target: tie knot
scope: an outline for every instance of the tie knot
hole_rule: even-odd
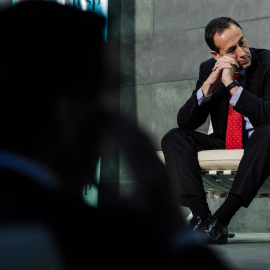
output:
[[[239,73],[234,73],[234,79],[238,79],[241,78],[242,75]]]

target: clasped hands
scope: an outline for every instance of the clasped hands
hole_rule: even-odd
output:
[[[202,86],[202,90],[205,97],[211,94],[214,88],[218,83],[222,82],[225,86],[225,87],[232,83],[234,79],[233,78],[235,72],[239,67],[239,65],[235,59],[231,57],[227,56],[223,56],[218,59],[214,66],[210,75],[207,79]]]

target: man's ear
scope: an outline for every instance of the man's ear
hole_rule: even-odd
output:
[[[220,54],[219,54],[215,51],[210,51],[211,54],[215,60],[217,60],[221,57]]]

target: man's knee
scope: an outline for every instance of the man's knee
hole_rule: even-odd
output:
[[[175,142],[175,137],[178,135],[179,136],[178,128],[173,128],[164,135],[161,141],[161,148],[164,152],[164,149],[167,149],[173,142],[174,140]]]

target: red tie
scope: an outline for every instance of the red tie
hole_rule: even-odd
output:
[[[226,136],[226,149],[243,149],[242,140],[242,114],[239,113],[233,109],[233,105],[229,104],[228,118]],[[237,73],[234,74],[234,79],[241,77],[241,74]]]

